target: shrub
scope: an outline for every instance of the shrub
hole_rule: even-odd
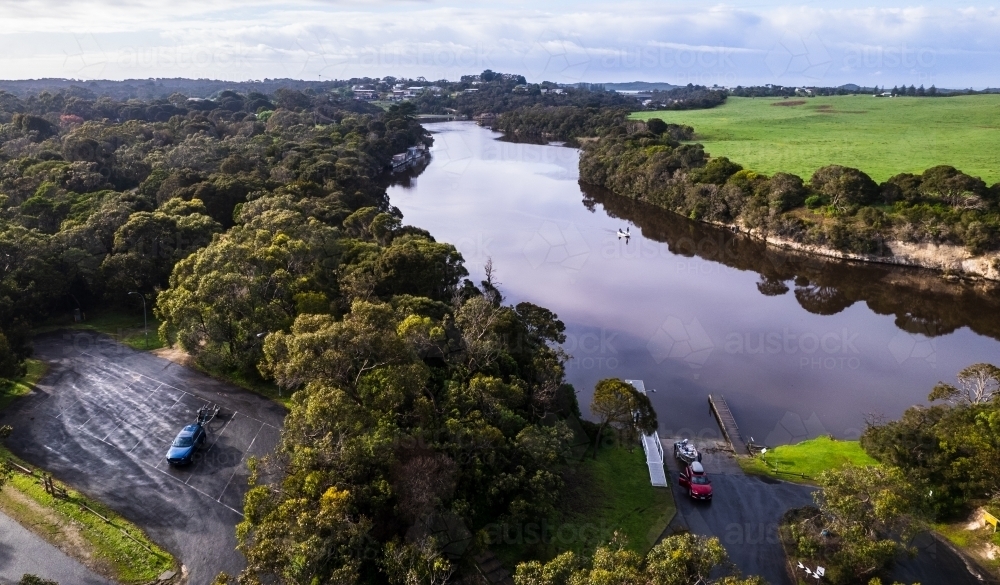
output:
[[[869,205],[878,201],[880,193],[879,187],[868,175],[857,169],[835,165],[831,165],[818,169],[813,175],[810,182],[813,189],[828,197],[831,205],[839,209],[843,209],[853,205]]]

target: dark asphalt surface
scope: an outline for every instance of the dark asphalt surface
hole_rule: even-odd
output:
[[[144,529],[157,542],[173,553],[188,569],[191,585],[209,583],[220,570],[235,576],[245,565],[245,559],[236,549],[234,526],[241,520],[242,498],[247,489],[247,457],[267,455],[277,443],[285,412],[281,406],[265,398],[155,356],[114,343],[110,338],[90,333],[61,331],[37,337],[34,341],[35,355],[52,366],[35,393],[17,402],[0,417],[0,423],[13,425],[14,432],[6,444],[15,454],[108,505]],[[208,426],[208,440],[189,467],[175,469],[165,462],[165,452],[181,426],[196,419],[198,407],[211,403],[221,405],[220,415]]]
[[[730,560],[746,575],[761,575],[772,585],[793,585],[784,566],[785,555],[778,539],[778,526],[781,516],[789,509],[813,504],[813,487],[758,477],[744,474],[731,455],[724,451],[703,452],[703,463],[713,485],[713,501],[709,503],[692,501],[685,490],[677,484],[678,471],[677,462],[668,456],[668,469],[679,514],[671,524],[671,528],[685,527],[693,533],[719,538],[729,554]],[[890,572],[890,582],[917,583],[924,585],[981,585],[995,582],[975,567],[968,566],[961,556],[949,546],[928,534],[922,534],[913,542],[918,551],[916,558],[899,557]],[[672,441],[664,440],[664,452],[672,454]]]
[[[95,574],[81,564],[5,515],[0,512],[0,585],[11,585],[17,583],[25,573],[30,573],[62,584],[93,585],[110,585],[109,581]]]
[[[719,451],[703,453],[703,464],[712,481],[713,499],[711,503],[692,501],[684,488],[677,485],[678,471],[677,462],[668,456],[668,465],[678,512],[675,524],[680,522],[695,534],[717,537],[725,547],[732,562],[746,575],[760,575],[773,585],[791,584],[784,567],[785,555],[778,539],[778,527],[781,516],[788,509],[813,503],[811,487],[776,481],[765,481],[757,477],[745,475],[730,454]],[[672,453],[672,441],[664,440],[664,451],[668,454]]]

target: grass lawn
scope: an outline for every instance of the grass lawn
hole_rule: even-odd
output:
[[[146,537],[141,530],[101,504],[70,489],[66,500],[55,498],[44,491],[37,473],[32,477],[16,471],[0,493],[0,509],[23,525],[93,570],[120,583],[137,584],[152,582],[164,571],[178,568],[174,558]],[[80,507],[84,503],[112,522],[108,523]],[[24,464],[0,447],[0,457]]]
[[[595,460],[589,456],[561,470],[565,483],[562,507],[556,517],[520,526],[492,527],[489,531],[490,547],[511,571],[520,562],[533,559],[548,560],[567,550],[586,555],[592,554],[596,547],[609,541],[616,530],[628,537],[629,547],[642,555],[649,551],[674,516],[676,509],[670,488],[651,487],[643,450],[638,445],[632,453],[623,448],[604,448]]]
[[[676,513],[676,507],[669,487],[651,487],[645,455],[641,447],[637,447],[631,454],[625,448],[603,449],[596,460],[586,459],[581,466],[591,474],[595,491],[602,496],[602,500],[589,509],[576,514],[578,519],[609,527],[613,530],[618,530],[628,537],[630,548],[643,554],[651,549]]]
[[[793,445],[778,446],[762,457],[747,458],[743,457],[738,459],[741,466],[746,472],[770,476],[791,481],[809,481],[817,476],[823,471],[838,468],[849,462],[859,466],[879,464],[863,450],[858,441],[842,441],[823,436]]]
[[[660,118],[667,122],[691,125],[695,130],[696,138],[712,156],[725,156],[749,169],[770,174],[780,171],[796,174],[807,180],[816,169],[831,163],[862,169],[879,182],[901,172],[918,173],[933,166],[944,164],[953,166],[990,184],[1000,181],[1000,165],[996,165],[996,154],[1000,149],[1000,95],[961,96],[945,98],[881,98],[860,95],[807,98],[728,98],[726,103],[714,109],[679,111],[641,112],[632,115],[636,119]]]
[[[25,376],[15,381],[6,381],[0,382],[0,411],[17,398],[25,395],[29,393],[37,382],[44,376],[48,369],[48,365],[39,360],[31,359],[27,359],[25,363],[27,371]]]

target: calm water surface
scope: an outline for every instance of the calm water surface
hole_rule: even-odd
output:
[[[657,409],[662,435],[718,436],[718,428],[707,410],[709,393],[725,395],[745,436],[773,446],[827,433],[846,438],[858,438],[868,412],[898,417],[906,407],[922,402],[938,380],[953,381],[956,371],[979,360],[1000,363],[1000,298],[994,291],[948,282],[923,271],[833,262],[781,252],[721,229],[711,228],[602,191],[582,188],[578,181],[578,151],[569,148],[501,142],[498,134],[464,121],[427,125],[435,135],[432,161],[418,176],[388,189],[391,203],[403,211],[405,222],[429,230],[436,239],[454,244],[463,255],[474,282],[482,279],[485,260],[491,257],[508,302],[529,301],[553,310],[567,325],[568,376],[586,413],[595,382],[606,377],[643,379]],[[615,235],[628,227],[632,237],[627,241]]]

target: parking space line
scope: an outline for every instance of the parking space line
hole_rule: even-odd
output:
[[[259,429],[243,454],[233,473],[227,482],[217,501],[221,502],[221,498],[226,492],[231,482],[239,470],[240,466],[244,461],[250,452],[255,441],[263,427],[263,424]]]
[[[61,416],[68,410],[82,401],[81,399],[77,399],[77,400],[70,404],[68,407],[59,409],[59,414],[55,415],[54,418],[58,418]]]
[[[180,482],[180,479],[171,475],[165,471],[149,465],[149,464],[136,458],[133,458],[138,462],[157,471],[166,476],[176,481]],[[210,495],[182,481],[182,485],[196,492],[214,500]],[[243,513],[219,501],[215,500],[217,503],[241,516],[239,517],[244,517]]]
[[[183,393],[174,404],[166,408],[172,408],[185,394],[210,403],[212,402],[198,395],[142,374],[121,366],[115,366],[127,372],[133,373],[158,383],[159,385],[154,391],[161,389],[159,388],[166,387]],[[272,428],[278,430],[279,427],[245,414],[243,414],[244,417]],[[87,355],[91,357],[95,357],[99,361],[109,361],[105,358],[101,358],[82,351],[82,355]],[[234,410],[234,415],[237,413]]]
[[[223,428],[218,434],[212,444],[205,452],[208,453],[217,443],[229,425],[236,417],[239,414],[238,411],[234,411],[232,416],[230,418],[226,423]]]
[[[120,420],[119,419],[119,423],[102,439],[101,440],[106,443],[106,439],[116,430],[122,425],[124,421]]]

